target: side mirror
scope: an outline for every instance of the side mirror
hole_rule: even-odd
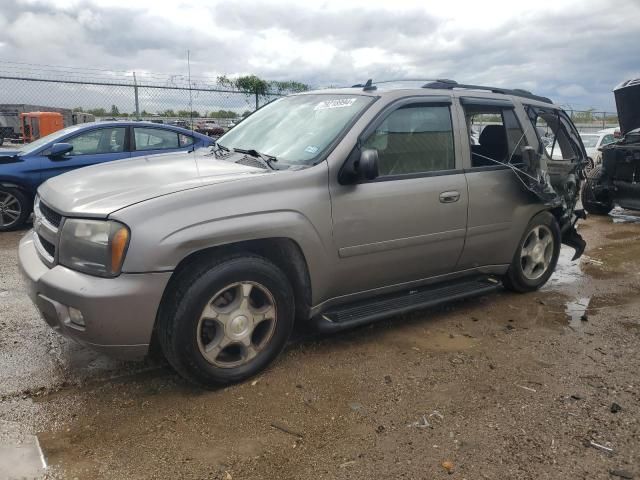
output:
[[[50,152],[48,156],[51,158],[58,158],[62,157],[73,150],[73,145],[66,143],[54,143],[51,148]]]
[[[361,153],[357,168],[358,173],[363,177],[368,180],[372,180],[378,177],[379,173],[378,164],[378,151],[374,149],[364,149]]]

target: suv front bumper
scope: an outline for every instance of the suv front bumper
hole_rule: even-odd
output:
[[[84,274],[59,265],[50,268],[41,261],[34,244],[33,232],[28,232],[19,244],[19,264],[27,285],[29,295],[48,325],[63,335],[111,356],[127,360],[138,359],[147,355],[158,308],[164,291],[172,272],[132,274],[122,274],[115,278],[100,278]],[[81,313],[82,320],[78,321],[77,311]]]

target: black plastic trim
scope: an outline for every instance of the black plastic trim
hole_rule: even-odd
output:
[[[512,109],[516,107],[510,100],[481,97],[463,96],[459,98],[461,105],[471,105],[490,106],[495,107],[510,108]]]
[[[490,293],[499,289],[501,284],[486,277],[476,277],[439,284],[425,288],[406,291],[345,305],[340,308],[331,309],[315,317],[312,322],[317,330],[322,333],[330,333],[366,324],[392,316],[438,305],[452,301]]]

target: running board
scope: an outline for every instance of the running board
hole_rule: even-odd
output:
[[[363,301],[353,303],[337,308],[328,310],[313,319],[314,326],[320,333],[329,333],[362,325],[395,315],[438,305],[455,300],[486,294],[495,291],[501,287],[501,282],[493,277],[476,277],[471,279],[467,279],[424,287]]]

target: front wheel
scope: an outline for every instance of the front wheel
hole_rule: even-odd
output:
[[[237,382],[247,379],[265,368],[274,360],[284,347],[293,327],[294,315],[294,299],[292,289],[284,273],[270,261],[254,255],[239,255],[229,258],[211,261],[206,265],[186,269],[179,273],[165,299],[159,316],[158,337],[165,356],[178,373],[192,382],[206,387]]]
[[[28,196],[18,189],[0,186],[0,232],[11,231],[19,228],[24,225],[31,213],[31,202]]]
[[[556,220],[549,212],[542,212],[535,216],[529,223],[515,253],[511,264],[503,280],[505,287],[515,292],[527,292],[539,289],[547,282],[555,269],[559,256],[561,241],[560,229]]]

